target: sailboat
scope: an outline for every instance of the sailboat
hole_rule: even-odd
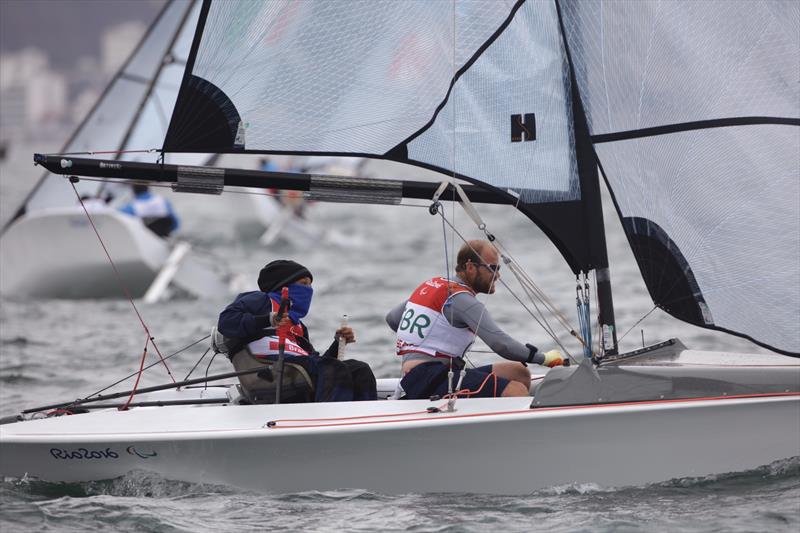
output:
[[[397,400],[397,379],[379,379],[379,400],[363,402],[242,405],[238,386],[189,383],[145,389],[121,412],[112,394],[33,409],[0,424],[0,475],[62,481],[109,479],[136,469],[155,471],[168,478],[278,492],[355,487],[387,493],[444,491],[523,494],[547,486],[589,482],[609,486],[639,485],[680,477],[741,471],[800,454],[800,221],[798,214],[800,151],[800,85],[798,81],[800,5],[790,2],[704,3],[451,0],[447,2],[257,2],[205,0],[202,6],[182,85],[162,147],[165,153],[246,153],[351,156],[385,159],[440,172],[441,184],[386,177],[375,179],[89,159],[63,155],[35,154],[35,162],[55,173],[113,179],[142,179],[171,184],[178,190],[217,192],[230,186],[299,190],[315,200],[396,204],[414,199],[428,203],[433,216],[443,216],[442,202],[458,201],[492,242],[502,242],[480,219],[480,203],[495,203],[523,212],[553,242],[582,287],[590,271],[596,283],[599,339],[589,340],[592,327],[573,332],[584,355],[577,364],[551,369],[531,386],[530,398]],[[653,303],[680,321],[749,339],[773,354],[735,354],[690,350],[675,338],[624,353],[619,347],[600,198],[601,179],[607,185]],[[504,254],[504,261],[525,281],[524,269]],[[587,306],[580,306],[584,324],[591,316]]]
[[[171,243],[148,230],[139,218],[124,214],[105,202],[112,197],[120,200],[131,194],[128,186],[83,180],[75,183],[75,191],[63,177],[47,172],[41,178],[22,205],[4,227],[0,236],[0,284],[7,295],[50,298],[94,298],[123,297],[125,293],[120,287],[120,277],[129,295],[155,301],[173,290],[196,296],[223,296],[230,293],[225,272],[190,253],[190,245],[185,242]],[[174,105],[199,13],[200,3],[181,1],[166,5],[141,41],[64,147],[63,152],[88,154],[101,148],[108,152],[98,157],[111,157],[122,161],[157,156],[130,149],[134,146],[148,146],[162,137],[167,125],[166,120]],[[209,154],[166,155],[168,161],[186,164],[202,164],[209,160]],[[109,254],[115,262],[116,270],[109,268],[108,260],[91,229],[92,222],[103,237]],[[84,199],[92,218],[91,223],[79,202],[79,197]]]

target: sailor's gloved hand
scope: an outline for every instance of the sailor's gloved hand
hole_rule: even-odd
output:
[[[540,364],[543,366],[550,367],[561,366],[564,364],[564,360],[560,351],[554,349],[544,353],[544,361]]]
[[[529,354],[527,360],[523,364],[525,367],[528,364],[539,362],[542,356],[538,351],[537,347],[529,343],[525,345],[529,350]]]
[[[352,343],[356,341],[355,336],[353,329],[347,326],[343,326],[336,330],[335,335],[336,340],[343,338],[347,344]]]
[[[282,317],[279,317],[278,313],[271,313],[271,322],[273,326],[286,328],[291,326],[292,324],[287,312],[284,311]]]

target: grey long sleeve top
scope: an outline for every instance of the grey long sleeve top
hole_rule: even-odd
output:
[[[443,314],[451,325],[458,328],[468,327],[497,354],[507,359],[526,363],[530,354],[530,349],[507,334],[495,323],[485,306],[472,295],[464,292],[455,295],[444,305]],[[392,330],[397,331],[407,302],[403,302],[389,311],[386,316],[386,322]],[[543,354],[537,352],[532,359],[534,363],[541,364],[544,360]]]

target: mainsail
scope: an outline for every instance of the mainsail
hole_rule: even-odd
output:
[[[575,272],[606,266],[605,247],[591,244],[603,240],[602,229],[590,225],[581,194],[583,180],[595,180],[593,164],[580,172],[575,156],[580,142],[574,129],[571,82],[553,2],[503,2],[476,0],[445,2],[378,0],[367,2],[285,2],[205,1],[181,93],[164,145],[166,152],[263,153],[312,154],[378,157],[418,165],[481,184],[509,197],[549,235]]]
[[[420,166],[472,182],[521,210],[544,230],[576,273],[596,268],[598,284],[609,284],[597,169],[601,167],[654,303],[683,321],[740,335],[776,351],[800,355],[800,128],[800,5],[791,1],[618,2],[454,0],[447,2],[376,0],[369,2],[204,0],[178,98],[163,145],[164,152],[263,153],[377,157]],[[228,170],[164,168],[157,179],[211,179],[217,187],[234,183]],[[130,177],[145,169],[131,164],[120,168],[116,177]],[[109,170],[82,165],[82,170],[98,176]],[[237,179],[258,180],[257,176],[239,172]]]
[[[137,47],[109,84],[93,108],[73,134],[62,151],[68,153],[100,150],[119,151],[160,147],[175,103],[188,56],[201,5],[191,0],[172,0],[162,10]],[[75,194],[61,176],[45,173],[4,229],[27,212],[50,207],[57,207],[76,204]],[[82,181],[76,185],[82,195],[94,196],[103,184],[96,182]],[[201,164],[209,158],[205,155],[180,155],[180,162]],[[141,154],[116,154],[115,159],[143,158]],[[109,154],[100,154],[94,157],[107,158]]]

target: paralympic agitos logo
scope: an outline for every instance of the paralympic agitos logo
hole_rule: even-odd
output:
[[[138,450],[133,446],[128,446],[126,449],[127,453],[138,457],[144,459],[148,459],[154,457],[158,455],[156,451],[146,452],[142,452]]]

